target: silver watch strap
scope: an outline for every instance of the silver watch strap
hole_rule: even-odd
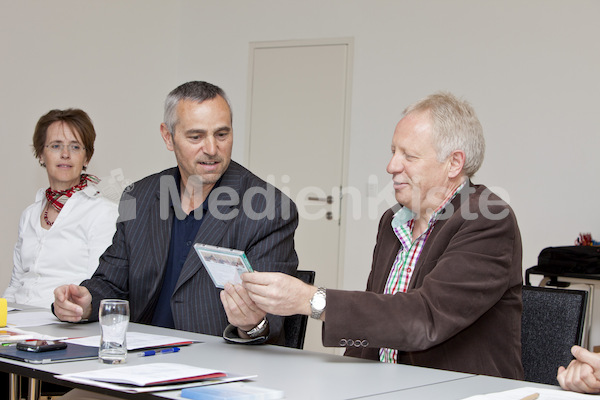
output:
[[[264,316],[263,320],[258,323],[255,327],[250,330],[244,332],[251,338],[255,338],[263,335],[263,334],[266,330],[268,327],[268,320]]]

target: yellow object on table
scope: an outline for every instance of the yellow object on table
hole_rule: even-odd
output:
[[[7,324],[7,300],[4,298],[0,298],[0,327],[5,327]]]

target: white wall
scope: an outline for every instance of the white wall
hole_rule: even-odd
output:
[[[29,145],[35,120],[52,107],[79,106],[89,111],[99,132],[97,151],[89,171],[103,176],[120,167],[127,179],[136,179],[173,163],[157,135],[165,93],[186,80],[199,79],[217,83],[227,91],[233,103],[235,136],[234,158],[244,163],[248,43],[254,41],[353,37],[355,42],[351,129],[349,184],[366,193],[368,176],[377,175],[381,190],[390,180],[385,172],[392,132],[404,106],[436,90],[449,90],[470,100],[479,114],[487,140],[486,161],[475,179],[506,194],[518,217],[523,238],[525,268],[535,264],[538,252],[545,246],[571,244],[579,232],[589,231],[600,239],[599,186],[595,180],[600,135],[596,119],[600,90],[600,24],[600,2],[593,0],[519,0],[495,1],[465,0],[324,0],[194,0],[162,1],[135,0],[83,2],[77,0],[33,1],[0,1],[0,13],[4,16],[0,31],[0,106],[0,122],[6,145],[0,146],[3,186],[9,193],[0,212],[4,227],[0,247],[5,275],[0,280],[8,283],[19,212],[32,201],[35,189],[46,184],[45,173],[31,156]],[[378,218],[368,218],[366,206],[361,219],[348,218],[346,230],[344,288],[362,289],[368,273]]]
[[[31,146],[33,130],[39,117],[54,108],[78,107],[88,112],[97,130],[96,151],[88,170],[108,182],[112,171],[120,170],[126,179],[138,179],[152,171],[173,165],[172,155],[165,150],[159,135],[164,97],[179,81],[177,74],[179,31],[177,27],[178,7],[169,2],[153,0],[99,1],[60,0],[48,2],[43,0],[0,0],[0,58],[0,130],[2,137],[0,148],[0,172],[2,187],[6,192],[0,212],[3,230],[0,234],[0,256],[2,272],[0,276],[0,294],[8,284],[12,267],[12,257],[20,214],[25,207],[34,201],[36,189],[48,186],[47,174],[32,155]]]
[[[336,37],[355,37],[355,50],[351,128],[349,185],[366,192],[368,175],[377,174],[381,187],[390,180],[385,172],[393,130],[403,108],[410,103],[434,91],[449,90],[470,100],[480,115],[487,141],[486,161],[474,181],[503,189],[517,213],[523,237],[525,268],[535,264],[538,252],[545,246],[571,244],[580,231],[590,231],[600,238],[600,213],[595,211],[600,203],[600,188],[594,178],[600,164],[596,157],[600,142],[596,120],[600,89],[600,26],[597,22],[600,6],[599,1],[444,1],[353,0],[325,1],[188,1],[183,2],[183,28],[180,73],[183,78],[192,79],[205,76],[224,85],[232,97],[236,114],[236,149],[242,149],[246,94],[248,42]],[[368,273],[378,219],[368,219],[366,209],[361,220],[347,220],[344,287],[362,290]]]

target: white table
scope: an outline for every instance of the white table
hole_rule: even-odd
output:
[[[198,340],[203,342],[183,347],[180,352],[160,356],[160,362],[180,363],[220,370],[237,374],[258,375],[250,384],[284,391],[287,399],[351,399],[355,398],[392,399],[460,399],[476,394],[512,389],[518,387],[536,385],[526,382],[403,365],[395,365],[335,355],[312,352],[270,345],[250,346],[227,344],[223,338],[132,323],[129,330]],[[0,369],[20,375],[73,387],[78,387],[127,399],[180,399],[179,391],[138,394],[131,394],[84,386],[56,379],[53,375],[105,368],[118,368],[119,366],[104,365],[96,360],[87,360],[72,362],[36,365],[0,358]],[[99,323],[79,324],[58,323],[26,329],[55,336],[79,337],[99,334]],[[158,361],[156,357],[138,357],[134,355],[129,357],[126,366]]]
[[[382,393],[368,397],[369,399],[378,400],[395,400],[399,399],[422,400],[433,400],[437,399],[450,400],[460,400],[475,395],[499,392],[524,387],[543,388],[548,389],[561,390],[560,387],[516,380],[479,375],[472,375],[465,378],[412,388],[394,392]]]
[[[252,384],[284,391],[287,399],[343,399],[362,397],[464,378],[472,375],[454,372],[399,365],[392,365],[366,360],[267,345],[251,346],[228,344],[222,338],[138,324],[130,324],[129,330],[188,338],[203,342],[184,347],[177,353],[159,356],[161,362],[181,363],[246,375],[258,375]],[[16,361],[1,359],[0,368],[6,369],[6,364],[12,364],[18,374],[71,386],[75,384],[54,379],[52,375],[102,368],[118,368],[118,366],[104,365],[95,360],[39,365],[31,365]],[[94,335],[99,333],[98,323],[84,324],[61,324],[36,327],[29,330],[49,335],[75,337]],[[134,396],[122,393],[112,393],[124,398],[178,398],[178,392],[160,392],[155,394],[139,395]],[[127,366],[156,361],[155,357],[133,357],[128,357]],[[106,393],[106,389],[95,389],[91,389]]]

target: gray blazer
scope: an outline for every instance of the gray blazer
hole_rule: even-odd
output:
[[[81,283],[92,293],[92,319],[96,320],[100,300],[106,298],[128,299],[130,303],[131,322],[151,323],[161,288],[168,254],[174,208],[169,207],[166,181],[173,186],[177,168],[172,168],[143,179],[133,184],[132,189],[123,194],[119,208],[120,214],[112,244],[101,257],[99,266],[91,278]],[[294,247],[294,233],[298,223],[297,208],[290,199],[237,163],[232,161],[222,178],[221,185],[210,194],[209,202],[214,208],[206,216],[194,242],[244,250],[253,268],[259,271],[278,271],[294,275],[299,262]],[[171,299],[171,308],[176,329],[221,336],[228,323],[219,295],[220,289],[216,288],[192,246],[185,262]],[[282,318],[269,315],[270,328],[269,343],[283,343]]]
[[[391,226],[393,211],[388,209],[381,220],[366,292],[328,290],[326,316],[323,332],[323,343],[327,346],[346,346],[346,355],[379,360],[379,347],[399,349],[398,362],[407,364],[518,379],[524,378],[521,360],[521,324],[522,250],[520,232],[512,209],[483,185],[466,185],[447,207],[427,239],[412,276],[407,293],[388,295],[382,294],[400,244]]]

